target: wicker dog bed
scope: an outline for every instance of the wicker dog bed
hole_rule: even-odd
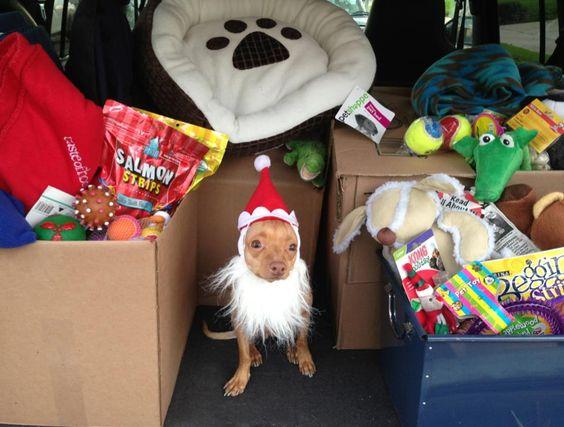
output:
[[[367,39],[347,13],[323,0],[205,0],[150,0],[139,20],[135,31],[137,63],[145,89],[162,113],[181,120],[227,133],[230,137],[228,152],[232,154],[252,154],[282,145],[290,139],[315,131],[329,124],[336,109],[356,85],[368,90],[373,79],[376,67],[374,55]]]

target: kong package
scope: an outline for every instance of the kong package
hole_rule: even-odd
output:
[[[121,205],[120,214],[130,214],[136,217],[144,217],[155,211],[163,209],[179,201],[188,192],[201,161],[208,151],[208,147],[194,139],[147,115],[114,101],[107,101],[104,107],[105,131],[105,142],[101,180],[106,186],[114,187],[118,204]]]

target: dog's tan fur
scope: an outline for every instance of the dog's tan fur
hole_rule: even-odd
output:
[[[287,223],[277,220],[267,220],[254,223],[249,227],[245,237],[244,259],[249,269],[257,276],[269,282],[286,279],[294,267],[298,255],[297,238],[293,228]],[[244,392],[250,377],[250,368],[262,365],[262,356],[256,347],[242,331],[236,328],[234,332],[238,343],[239,360],[238,367],[234,375],[224,386],[225,396],[236,396]],[[309,312],[302,314],[306,318],[305,326],[299,333],[294,345],[287,349],[287,357],[290,362],[297,365],[302,374],[311,377],[315,373],[316,369],[308,346]],[[204,333],[211,338],[218,339],[229,339],[233,337],[233,331],[222,333],[211,332],[204,323]],[[306,298],[307,304],[311,307],[312,297],[310,289]]]

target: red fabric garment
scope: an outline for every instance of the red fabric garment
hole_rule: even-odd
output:
[[[2,96],[0,104],[0,187],[11,193],[23,202],[27,211],[31,208],[48,185],[52,186],[73,195],[91,180],[100,164],[104,133],[102,109],[86,99],[62,73],[39,45],[30,45],[24,37],[14,32],[0,42],[0,92]]]

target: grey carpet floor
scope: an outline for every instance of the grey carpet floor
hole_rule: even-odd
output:
[[[208,339],[201,331],[201,318],[214,319],[212,309],[200,306],[190,337],[166,421],[166,427],[189,426],[224,426],[228,425],[245,426],[399,426],[381,376],[376,351],[337,351],[332,348],[334,343],[332,329],[326,315],[319,315],[311,339],[311,349],[317,368],[317,374],[312,378],[303,377],[295,366],[288,362],[284,352],[272,346],[261,348],[264,362],[261,367],[253,368],[251,379],[244,394],[235,398],[223,397],[222,387],[237,367],[236,341],[216,341]]]

